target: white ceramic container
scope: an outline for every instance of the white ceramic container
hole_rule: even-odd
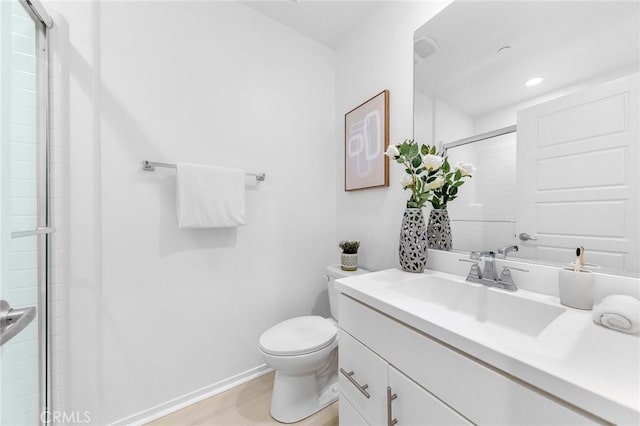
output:
[[[590,271],[583,270],[576,272],[570,268],[563,268],[559,270],[559,293],[560,301],[563,305],[574,308],[586,310],[591,310],[593,307],[593,292],[594,294],[593,276]]]

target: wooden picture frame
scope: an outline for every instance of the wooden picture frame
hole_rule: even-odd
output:
[[[345,191],[350,191],[378,187],[389,186],[389,159],[384,155],[389,143],[389,90],[384,90],[345,114]]]

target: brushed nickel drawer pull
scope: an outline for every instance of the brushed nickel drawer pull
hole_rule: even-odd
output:
[[[352,377],[354,375],[354,371],[351,371],[347,373],[343,368],[340,368],[340,372],[355,386],[368,400],[370,398],[370,394],[365,390],[369,387],[368,386],[367,384],[361,385]]]
[[[397,419],[393,418],[392,413],[392,401],[396,399],[397,398],[397,394],[393,393],[392,395],[392,389],[388,385],[387,390],[387,425],[389,426],[393,426],[397,424]]]

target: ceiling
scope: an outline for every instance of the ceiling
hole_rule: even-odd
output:
[[[346,38],[362,19],[383,3],[379,1],[341,1],[314,0],[310,1],[242,1],[241,3],[329,47],[334,50]]]
[[[517,2],[494,1],[464,2],[456,1],[416,31],[416,39],[422,36],[435,40],[440,49],[415,64],[415,87],[419,92],[440,100],[473,117],[590,80],[614,74],[619,70],[623,72],[638,72],[640,47],[640,2],[529,1]],[[538,76],[545,77],[544,83],[527,88],[523,82]],[[511,46],[505,52],[497,53],[502,46]]]
[[[638,69],[640,42],[640,14],[638,1],[455,1],[415,32],[417,37],[426,36],[436,41],[439,48],[437,52],[415,65],[415,86],[418,91],[443,101],[469,115],[476,116],[581,82],[605,75],[613,69]],[[282,0],[278,1],[242,1],[241,3],[334,50],[365,17],[387,2],[379,1]],[[526,87],[522,84],[528,79],[541,74],[546,80],[538,86]],[[500,54],[495,53],[503,46],[511,46]]]

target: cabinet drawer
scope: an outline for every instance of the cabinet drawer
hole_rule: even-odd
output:
[[[348,297],[339,295],[340,326],[394,366],[473,423],[497,425],[526,424],[555,425],[581,425],[598,423],[596,419],[521,382],[513,380],[500,372],[477,362],[462,353],[443,345],[423,334]]]
[[[382,359],[344,331],[339,330],[339,388],[341,393],[363,417],[369,424],[378,425],[386,423],[386,400],[387,372],[388,364]]]
[[[356,410],[345,397],[341,394],[339,399],[339,426],[367,426],[369,425]]]
[[[467,420],[448,406],[440,401],[431,394],[394,368],[389,366],[389,381],[390,393],[397,395],[391,402],[390,407],[391,419],[397,419],[397,426],[407,426],[420,425],[425,426],[436,425],[440,426],[459,425],[472,425]]]

